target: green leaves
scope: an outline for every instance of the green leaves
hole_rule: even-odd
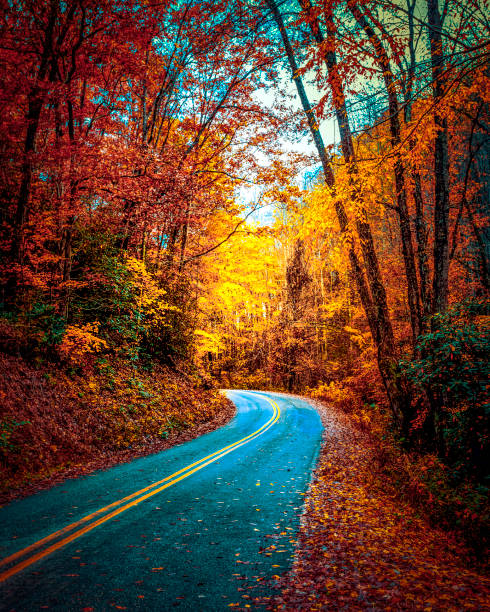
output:
[[[446,461],[456,469],[455,473],[460,477],[473,472],[480,478],[484,477],[486,457],[489,451],[488,415],[490,407],[489,387],[490,369],[488,358],[490,351],[490,318],[488,314],[488,305],[482,301],[469,300],[452,307],[447,313],[434,315],[432,322],[432,331],[419,337],[416,349],[418,358],[404,360],[400,362],[401,369],[409,381],[423,394],[428,394],[432,410],[427,412],[428,418],[433,419],[441,440],[440,444]],[[414,423],[423,424],[424,420],[419,418],[420,413]]]
[[[16,429],[25,425],[31,424],[29,421],[18,421],[8,416],[1,420],[0,421],[0,452],[5,451],[11,451],[16,450],[16,446],[11,441],[12,436]]]
[[[488,356],[490,349],[490,327],[483,303],[470,301],[456,305],[445,314],[435,316],[432,323],[433,331],[420,337],[416,349],[421,358],[401,361],[401,367],[407,377],[417,386],[422,387],[429,386],[434,391],[446,392],[451,391],[452,395],[447,402],[455,408],[460,402],[473,402],[480,403],[488,401],[487,386],[490,375]]]

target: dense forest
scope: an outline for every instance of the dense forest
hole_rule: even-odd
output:
[[[227,409],[216,388],[277,389],[310,395],[341,406],[370,435],[401,490],[477,541],[488,523],[490,313],[488,303],[490,253],[489,214],[489,11],[484,0],[362,0],[224,0],[142,3],[129,0],[12,0],[1,4],[0,227],[0,298],[1,360],[0,459],[10,486],[104,452],[124,450],[209,421]]]

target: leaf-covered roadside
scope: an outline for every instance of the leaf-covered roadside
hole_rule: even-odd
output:
[[[377,469],[375,455],[363,435],[353,427],[347,416],[333,408],[317,404],[325,429],[322,451],[306,501],[293,567],[290,573],[277,580],[277,591],[267,604],[270,610],[441,610],[490,610],[490,580],[477,571],[464,566],[469,553],[446,532],[429,526],[411,506],[402,502]]]
[[[0,504],[69,478],[75,477],[179,444],[223,425],[235,412],[233,405],[219,391],[203,389],[200,379],[155,363],[151,371],[133,369],[128,363],[102,360],[94,370],[76,375],[45,365],[39,369],[21,358],[0,353]]]

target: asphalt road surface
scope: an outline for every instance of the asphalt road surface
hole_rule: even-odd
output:
[[[265,392],[227,391],[228,396],[237,405],[237,415],[226,426],[177,447],[71,481],[0,508],[0,610],[32,611],[45,609],[69,611],[138,610],[226,610],[233,604],[254,608],[253,597],[267,595],[275,578],[289,568],[303,499],[320,446],[322,428],[318,414],[306,401]]]

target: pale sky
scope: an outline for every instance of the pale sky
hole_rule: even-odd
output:
[[[293,112],[302,109],[295,85],[287,69],[280,70],[281,80],[279,87],[269,90],[261,89],[256,91],[254,98],[265,108],[271,108],[274,104],[274,98],[282,92],[286,93],[285,100],[290,101],[290,107]],[[294,141],[280,139],[280,145],[285,154],[292,152],[311,154],[316,154],[315,147],[309,132]],[[326,146],[333,144],[338,140],[338,132],[334,118],[320,121],[320,130]],[[257,201],[260,195],[260,188],[249,185],[243,185],[239,191],[239,199],[250,204]],[[271,222],[273,213],[270,206],[253,213],[252,220],[264,224]],[[321,167],[319,163],[304,168],[297,176],[296,183],[299,187],[303,187],[305,174],[312,172]],[[311,103],[315,103],[319,96],[318,92],[305,80],[304,84]],[[259,161],[263,164],[267,163],[267,157],[259,150],[257,154]]]

